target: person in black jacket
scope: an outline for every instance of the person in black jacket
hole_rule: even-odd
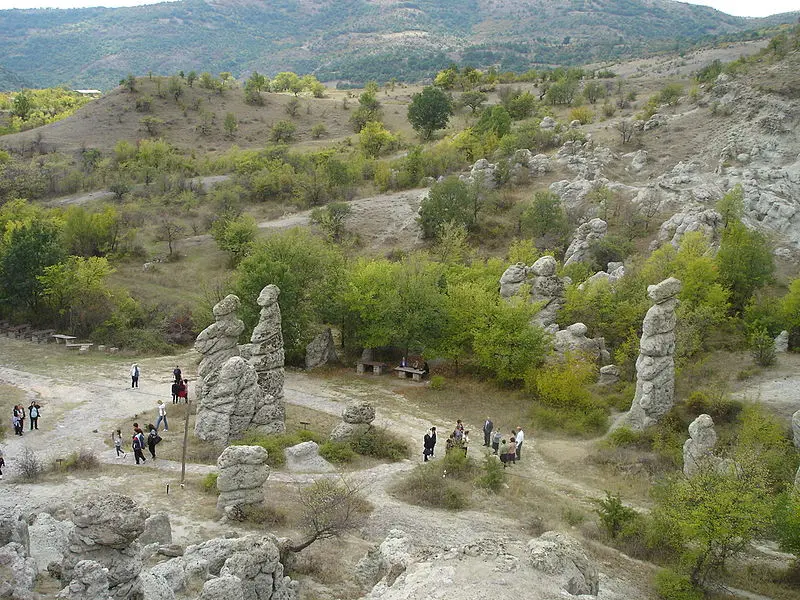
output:
[[[432,427],[424,436],[424,449],[423,453],[424,461],[427,462],[429,457],[433,457],[434,453],[434,449],[436,444],[436,428]]]

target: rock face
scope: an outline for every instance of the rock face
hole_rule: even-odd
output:
[[[553,347],[555,353],[562,358],[568,353],[579,353],[587,355],[599,363],[607,361],[609,357],[605,347],[603,338],[598,338],[594,339],[586,337],[587,327],[582,323],[576,323],[563,330],[555,332],[554,336]]]
[[[152,515],[146,519],[144,530],[137,540],[142,546],[151,544],[166,545],[172,544],[172,535],[171,526],[168,515],[162,512]]]
[[[606,271],[599,271],[588,278],[578,286],[578,289],[583,290],[588,286],[592,286],[602,281],[612,285],[621,279],[625,274],[625,269],[623,263],[609,262]]]
[[[330,328],[327,328],[317,336],[306,346],[305,365],[307,369],[311,369],[331,363],[338,362],[338,357],[336,353],[334,339]]]
[[[500,295],[504,298],[509,298],[516,295],[523,283],[525,283],[529,276],[528,267],[523,263],[517,263],[508,267],[501,277],[500,282]]]
[[[500,282],[500,295],[504,298],[509,298],[517,294],[523,284],[529,285],[531,289],[529,302],[541,304],[541,309],[533,318],[532,323],[547,328],[555,323],[557,312],[563,306],[565,294],[565,287],[569,280],[565,278],[559,278],[556,273],[557,261],[551,256],[543,256],[529,267],[520,262],[508,267],[501,277]]]
[[[147,510],[137,505],[131,498],[118,494],[107,494],[90,500],[75,507],[73,517],[75,528],[70,535],[68,551],[62,562],[62,582],[70,582],[68,587],[72,589],[72,580],[77,577],[79,589],[83,584],[79,583],[83,576],[76,566],[83,561],[92,561],[107,568],[108,594],[117,600],[125,600],[138,597],[141,593],[141,583],[139,579],[142,563],[136,538],[144,531],[146,518],[150,515]]]
[[[536,569],[559,579],[563,590],[572,595],[590,595],[597,596],[599,591],[599,577],[597,569],[589,560],[579,542],[565,533],[551,531],[545,533],[529,542],[527,548],[530,564]]]
[[[404,572],[412,560],[412,551],[413,547],[411,537],[399,529],[392,529],[384,541],[370,550],[356,565],[355,578],[364,586],[373,588],[372,595],[374,596],[392,585],[399,575]]]
[[[38,573],[36,561],[28,555],[28,551],[24,545],[18,542],[10,542],[0,547],[0,586],[0,598],[7,598],[15,600],[25,600],[34,598],[33,591]]]
[[[717,438],[712,417],[706,414],[701,414],[688,426],[689,437],[683,445],[683,458],[684,462],[683,471],[687,477],[691,477],[701,470],[710,466],[716,467],[720,460],[713,453]]]
[[[334,427],[329,438],[333,441],[347,441],[364,433],[370,429],[372,421],[375,419],[375,409],[369,402],[363,401],[353,401],[348,404],[343,412],[343,421]]]
[[[109,570],[100,563],[89,560],[83,560],[76,563],[69,585],[60,591],[56,598],[68,600],[111,600],[109,593]]]
[[[202,598],[208,600],[298,600],[298,584],[284,575],[283,565],[279,561],[280,554],[277,539],[270,535],[247,535],[239,538],[217,538],[187,548],[184,555],[159,564],[150,569],[147,587],[152,590],[165,589],[182,597]],[[201,589],[187,596],[188,590]]]
[[[257,302],[261,308],[258,323],[252,333],[249,347],[250,363],[255,369],[258,377],[258,382],[263,392],[263,401],[256,406],[252,421],[256,428],[263,433],[279,433],[285,431],[285,408],[283,391],[285,354],[281,326],[282,322],[278,299],[281,291],[274,285],[268,285],[260,292]]]
[[[74,524],[68,520],[58,520],[48,513],[43,512],[38,514],[28,529],[30,537],[31,553],[36,559],[39,570],[43,572],[51,562],[60,563],[63,556],[68,550],[70,535],[74,529]]]
[[[589,249],[592,242],[602,239],[606,235],[608,227],[606,222],[598,218],[594,218],[588,222],[580,225],[576,231],[575,235],[566,252],[564,265],[567,266],[574,263],[581,262],[585,262],[589,256]]]
[[[784,353],[788,352],[789,340],[789,331],[784,330],[774,339],[775,349],[775,353]]]
[[[800,449],[800,409],[793,414],[792,421],[793,441],[796,448]]]
[[[220,493],[217,504],[218,509],[223,511],[228,507],[256,506],[263,504],[264,498],[263,486],[269,476],[270,469],[267,463],[268,453],[262,446],[229,446],[222,452],[217,462],[219,473],[217,481],[217,487]]]
[[[306,441],[291,447],[286,448],[284,451],[286,459],[286,466],[289,471],[294,472],[317,473],[332,472],[336,470],[334,466],[319,455],[319,447],[317,443],[312,441]]]
[[[636,430],[640,430],[655,423],[672,408],[674,401],[674,360],[676,316],[675,312],[678,305],[677,295],[681,288],[681,282],[674,278],[668,278],[660,283],[648,287],[648,296],[654,303],[645,315],[640,343],[640,353],[636,363],[637,378],[636,393],[630,411],[618,422]]]
[[[251,336],[251,343],[241,348],[236,343],[245,327],[235,314],[240,304],[237,296],[229,295],[214,307],[215,322],[198,335],[195,347],[203,356],[199,365],[198,409],[195,431],[197,437],[222,449],[250,427],[264,433],[275,433],[284,431],[285,412],[283,403],[284,357],[280,312],[277,302],[279,289],[271,284],[261,291],[258,302],[261,307],[260,319]],[[240,353],[247,355],[247,361]]]
[[[700,205],[696,205],[684,209],[671,217],[661,225],[657,239],[659,243],[669,242],[673,247],[678,248],[684,235],[690,232],[699,231],[708,239],[712,247],[718,247],[720,236],[724,226],[724,221],[721,215],[715,210],[706,208]]]
[[[20,510],[0,513],[0,547],[13,542],[20,544],[28,554],[30,550],[29,528]]]
[[[607,365],[600,368],[600,373],[598,381],[598,384],[603,385],[611,385],[619,381],[620,375],[620,371],[617,366],[612,364],[613,365]]]

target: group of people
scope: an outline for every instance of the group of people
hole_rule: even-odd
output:
[[[483,424],[484,442],[483,447],[490,447],[493,451],[493,455],[497,455],[505,468],[509,463],[514,464],[521,460],[521,453],[525,437],[526,436],[521,426],[511,430],[510,435],[506,438],[499,430],[495,431],[493,422],[488,416]],[[469,435],[470,431],[466,429],[461,419],[458,419],[454,429],[447,439],[445,450],[446,454],[456,449],[467,454],[469,443]],[[432,426],[424,436],[423,458],[426,463],[433,456],[436,443],[436,428]]]
[[[26,417],[26,408],[22,405],[14,405],[12,413],[12,424],[15,434],[15,435],[22,436],[24,431],[24,424]],[[27,410],[27,415],[30,419],[30,431],[38,430],[38,421],[40,414],[41,407],[36,401],[32,401]]]
[[[174,380],[172,384],[171,389],[173,404],[179,403],[181,399],[188,404],[188,379],[182,379],[182,374],[178,365],[173,371]]]
[[[157,426],[152,424],[147,425],[148,434],[146,438],[144,432],[137,422],[134,422],[131,440],[131,448],[133,451],[136,464],[144,463],[147,460],[144,455],[144,447],[148,449],[152,459],[156,460],[156,445],[162,441],[162,439],[157,430]],[[112,433],[112,440],[114,444],[117,458],[125,458],[127,454],[122,447],[123,444],[122,431],[118,429]]]

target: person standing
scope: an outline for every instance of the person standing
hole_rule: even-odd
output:
[[[23,435],[22,426],[22,422],[20,416],[23,411],[21,407],[17,405],[14,405],[12,413],[12,423],[14,430],[15,435],[21,436]]]
[[[155,426],[156,431],[163,420],[164,426],[164,431],[168,431],[168,424],[166,412],[166,407],[162,400],[158,400],[158,417]]]
[[[137,426],[134,430],[134,433],[132,437],[132,448],[134,453],[136,464],[140,464],[140,458],[142,463],[147,462],[143,454],[144,441],[144,437],[142,431]]]
[[[5,466],[5,463],[2,450],[0,450],[0,480],[4,479],[3,478],[2,468]]]
[[[508,456],[508,443],[504,438],[499,445],[499,456],[504,468],[508,467],[507,466]]]
[[[189,403],[188,398],[188,379],[183,379],[183,381],[179,382],[178,395],[179,400],[182,398],[187,405]]]
[[[182,378],[182,376],[181,369],[176,364],[175,370],[174,368],[173,373],[174,379],[176,383],[180,383]]]
[[[152,459],[156,460],[156,454],[155,449],[157,444],[161,441],[161,437],[157,434],[157,428],[151,424],[148,425],[149,430],[149,434],[147,439],[147,443],[149,451],[151,455]]]
[[[487,416],[483,426],[484,440],[484,447],[490,447],[491,436],[493,428],[493,423],[488,416]]]
[[[20,431],[20,435],[22,435],[24,431],[24,421],[26,417],[26,411],[23,405],[20,404],[17,408],[18,410],[19,423]]]
[[[516,438],[512,435],[508,442],[507,461],[515,464],[516,460]]]
[[[179,395],[181,384],[179,381],[174,381],[171,386],[172,400],[173,404],[177,404],[179,399]]]
[[[431,458],[435,456],[434,455],[435,446],[437,442],[437,438],[436,427],[431,427],[430,432],[430,451],[429,455]]]
[[[138,384],[140,373],[138,364],[134,363],[130,368],[131,384],[131,388],[138,388]]]
[[[40,406],[34,401],[32,401],[29,407],[30,427],[31,431],[35,429],[38,430],[38,419],[40,415]]]
[[[524,433],[522,427],[517,427],[515,439],[516,439],[516,459],[517,461],[521,460],[521,450],[524,440]]]
[[[494,455],[498,455],[499,447],[501,440],[502,436],[501,432],[498,430],[493,433],[492,440],[492,447]]]
[[[121,431],[122,430],[118,429],[114,432],[112,432],[112,439],[115,447],[117,459],[121,456],[124,458],[126,454],[122,449],[122,438]]]
[[[425,433],[424,439],[424,448],[423,452],[424,462],[428,462],[429,458],[433,455],[433,448],[436,442],[436,431],[434,426]]]

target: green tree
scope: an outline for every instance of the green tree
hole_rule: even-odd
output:
[[[384,127],[382,123],[375,121],[370,121],[365,124],[359,134],[359,143],[366,156],[376,158],[385,150],[389,148],[396,143],[397,139],[393,134]]]
[[[32,102],[28,93],[24,89],[22,91],[16,94],[12,103],[11,112],[12,115],[17,117],[24,121],[28,120],[32,109]]]
[[[270,236],[253,247],[250,253],[239,265],[235,272],[233,290],[242,300],[241,317],[250,329],[257,323],[260,309],[256,302],[259,293],[267,284],[276,284],[281,290],[279,301],[282,317],[282,328],[288,364],[298,365],[303,363],[306,345],[314,334],[316,323],[338,323],[341,319],[341,296],[344,279],[344,260],[338,249],[306,231],[294,229],[287,232]]]
[[[279,120],[272,127],[270,134],[272,141],[277,142],[291,142],[297,127],[291,121],[285,120]]]
[[[413,95],[411,104],[408,109],[407,117],[413,128],[425,139],[430,139],[433,131],[446,127],[450,117],[453,113],[452,102],[449,95],[437,87],[430,86],[423,88],[422,92]]]
[[[508,111],[502,106],[497,105],[488,107],[483,111],[478,121],[472,129],[481,135],[489,133],[494,135],[499,139],[511,132],[511,117]]]
[[[227,112],[225,117],[223,125],[224,128],[228,137],[233,137],[235,133],[238,128],[238,122],[235,114],[231,112]]]
[[[376,96],[376,91],[369,89],[363,92],[359,97],[359,108],[350,116],[350,122],[355,132],[360,132],[368,122],[380,122],[382,117],[381,105]]]
[[[331,241],[337,243],[341,242],[344,238],[346,232],[345,227],[345,222],[347,218],[351,213],[351,209],[349,204],[345,202],[333,202],[324,207],[318,207],[312,210],[310,217],[311,222],[319,226],[326,234]]]
[[[197,80],[198,76],[197,72],[193,70],[187,74],[186,79],[188,85],[191,89],[193,87],[193,83]]]
[[[759,232],[749,230],[738,220],[729,223],[723,233],[716,261],[719,270],[721,282],[731,291],[731,306],[737,313],[742,310],[754,292],[772,279],[774,268],[773,258],[765,236]]]
[[[537,245],[546,248],[553,248],[563,246],[569,231],[566,213],[558,195],[548,191],[537,191],[531,200],[523,209],[519,219],[520,230],[523,235],[528,235],[538,240]]]
[[[184,91],[183,82],[179,76],[173,75],[170,79],[168,88],[170,93],[177,102],[182,95]]]
[[[245,89],[251,89],[259,92],[268,90],[270,83],[268,78],[264,75],[254,71],[251,75],[246,81],[245,85]]]
[[[211,232],[220,249],[229,253],[233,266],[238,265],[241,261],[250,251],[255,240],[258,229],[255,219],[248,215],[240,215],[227,218],[221,218],[214,222]]]
[[[596,102],[606,96],[606,91],[604,86],[600,83],[596,81],[589,81],[584,87],[583,94],[591,104],[596,104]]]
[[[716,203],[716,210],[722,216],[726,229],[731,222],[739,222],[744,212],[744,193],[741,185],[737,184]]]
[[[464,226],[468,230],[472,230],[477,224],[477,216],[480,206],[480,200],[477,191],[455,176],[451,176],[433,185],[428,194],[421,202],[418,220],[425,238],[436,238],[440,227],[445,223],[453,223]]]
[[[302,90],[302,84],[298,75],[293,72],[279,72],[273,79],[270,85],[272,90],[278,92],[291,91],[295,90],[299,85]]]
[[[485,93],[478,91],[463,92],[459,98],[462,105],[470,107],[473,114],[478,110],[478,108],[487,101],[487,96]]]

